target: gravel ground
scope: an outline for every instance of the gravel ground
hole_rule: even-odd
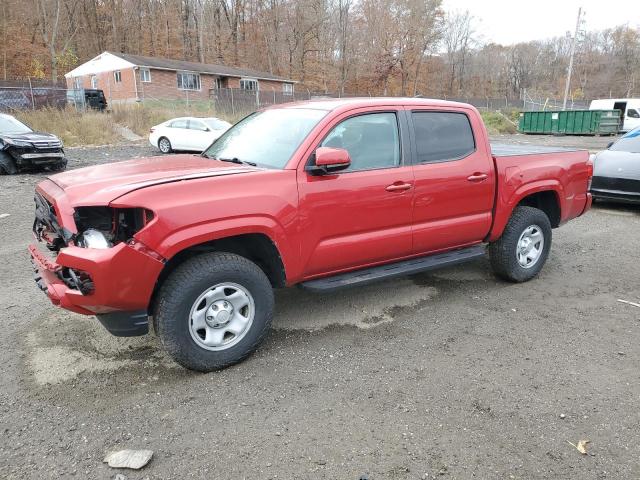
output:
[[[538,279],[518,286],[495,280],[485,259],[463,266],[325,296],[292,289],[277,292],[277,312],[272,333],[261,350],[241,364],[218,373],[198,374],[178,368],[163,354],[154,336],[125,339],[112,337],[93,319],[54,308],[34,285],[26,251],[33,215],[33,187],[45,174],[0,177],[0,219],[0,324],[0,479],[80,478],[109,479],[122,472],[129,479],[221,478],[280,479],[416,479],[424,478],[533,479],[628,479],[640,477],[640,371],[640,309],[616,300],[640,301],[637,240],[640,236],[640,210],[604,204],[556,231],[550,259]],[[153,153],[149,146],[70,149],[71,168]],[[140,472],[112,470],[101,461],[107,452],[124,448],[154,450],[152,462]],[[498,141],[541,141],[547,137],[510,136]],[[570,444],[589,439],[588,455],[582,455]]]

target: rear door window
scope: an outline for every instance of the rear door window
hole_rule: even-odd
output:
[[[189,129],[201,131],[205,131],[207,130],[207,126],[202,122],[201,121],[191,120],[189,123]]]
[[[187,119],[178,119],[173,121],[172,121],[170,125],[171,128],[181,128],[186,129],[188,125],[188,123]]]
[[[412,116],[416,146],[417,163],[433,163],[458,160],[474,152],[476,147],[472,129],[467,115],[463,113],[430,111],[413,111]]]

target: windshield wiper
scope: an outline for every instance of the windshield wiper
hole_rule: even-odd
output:
[[[257,164],[253,162],[240,160],[236,157],[232,157],[234,158],[214,158],[217,160],[221,161],[234,163],[239,164],[244,164],[252,166],[257,166]]]

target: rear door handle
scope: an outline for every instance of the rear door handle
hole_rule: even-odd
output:
[[[474,173],[474,174],[468,177],[467,180],[471,182],[480,182],[485,180],[489,177],[486,173]]]
[[[395,183],[386,187],[386,191],[392,192],[403,191],[409,190],[413,186],[411,184],[407,183]]]

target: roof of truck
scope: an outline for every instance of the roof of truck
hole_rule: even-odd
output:
[[[317,98],[306,101],[275,105],[269,108],[307,108],[330,111],[345,107],[357,108],[361,107],[382,106],[433,106],[446,108],[461,107],[469,108],[470,105],[462,103],[435,99],[431,99],[410,97],[355,97],[351,98]]]

